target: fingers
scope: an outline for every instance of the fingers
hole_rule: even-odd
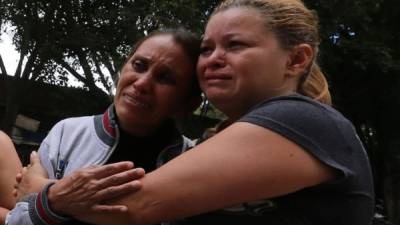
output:
[[[19,183],[21,182],[23,177],[22,172],[22,171],[18,173],[17,174],[15,178],[16,182]]]
[[[32,165],[38,163],[40,164],[40,160],[39,156],[36,151],[32,151],[30,155],[30,164]]]
[[[142,183],[136,179],[138,179],[144,176],[145,172],[141,167],[136,169],[120,173],[104,179],[100,183],[103,188],[96,193],[95,198],[100,202],[112,199],[125,194],[132,193],[138,190],[142,187]]]
[[[75,171],[70,175],[62,179],[53,186],[50,190],[56,190],[56,193],[63,193],[64,195],[71,194],[75,194],[79,195],[84,194],[84,196],[89,196],[93,195],[100,190],[113,186],[119,185],[142,177],[144,173],[143,169],[133,169],[133,162],[120,162],[122,163],[117,163],[100,166],[93,166]]]
[[[121,205],[96,205],[92,207],[93,212],[102,213],[108,213],[123,212],[127,212],[128,210],[127,206]]]
[[[126,183],[116,186],[109,187],[99,191],[92,197],[98,201],[95,202],[100,202],[113,199],[122,195],[132,193],[139,190],[142,186],[141,182],[137,180]]]
[[[18,196],[18,192],[19,184],[21,183],[23,175],[22,176],[22,171],[21,171],[19,172],[18,172],[15,178],[16,183],[13,186],[14,190],[13,188],[12,194],[16,199]],[[23,170],[25,167],[22,169]]]
[[[87,189],[87,192],[95,193],[94,197],[97,201],[101,201],[118,196],[123,194],[130,193],[137,190],[141,188],[141,183],[136,180],[143,177],[145,173],[144,169],[140,168],[136,168],[131,170],[122,172],[93,182],[86,182],[85,184],[79,185],[82,188]]]
[[[107,187],[111,185],[115,182],[117,185],[127,181],[133,180],[134,178],[129,179],[129,177],[137,177],[134,172],[122,173],[133,169],[133,162],[120,162],[118,163],[111,164],[100,166],[90,166],[86,168],[78,170],[74,172],[69,176],[64,179],[62,179],[64,187],[69,187],[73,188],[69,191],[76,191],[83,188],[87,188],[87,191],[95,192],[99,190]],[[112,182],[107,179],[104,181],[108,183],[101,182],[101,180],[109,177],[111,177],[116,181]]]
[[[108,178],[103,179],[103,181],[99,180],[91,180],[81,179],[81,177],[68,179],[64,178],[58,181],[52,186],[50,188],[48,194],[48,198],[53,210],[61,214],[72,215],[70,216],[77,215],[88,209],[92,210],[92,208],[101,211],[124,211],[126,208],[120,206],[102,205],[104,201],[115,199],[115,198],[128,193],[132,193],[140,189],[142,186],[141,182],[137,180],[132,181],[132,177],[137,177],[145,172],[141,169],[123,172],[115,177],[114,180],[118,185],[111,186],[103,188],[105,184],[110,185],[114,182]],[[129,180],[128,183],[124,181]]]
[[[145,173],[144,169],[140,168],[135,168],[135,169],[127,171],[122,172],[105,178],[99,181],[99,188],[102,189],[103,189],[110,186],[114,186],[122,184],[135,180],[139,179],[143,177]]]
[[[103,178],[119,173],[132,169],[134,166],[132,162],[127,162],[129,161],[125,162],[121,162],[94,167],[90,168],[89,174],[90,173],[91,173],[95,179],[99,179]]]
[[[101,202],[112,199],[125,194],[132,193],[140,189],[142,186],[141,182],[137,180],[143,177],[145,173],[144,169],[140,168],[135,168],[137,169],[133,169],[109,176],[99,180],[89,182],[88,180],[75,179],[71,186],[77,185],[79,187],[72,187],[72,190],[84,190],[85,194],[89,194],[88,198],[93,202]]]
[[[128,193],[132,193],[140,189],[143,185],[137,179],[143,177],[145,173],[143,169],[139,168],[133,169],[133,162],[121,162],[100,166],[93,166],[75,171],[70,175],[59,180],[52,186],[49,188],[48,199],[52,206],[52,209],[61,214],[72,215],[78,215],[83,211],[90,209],[89,211],[95,210],[101,212],[122,212],[127,210],[126,206],[116,205],[106,205],[102,202],[107,201]]]
[[[17,197],[18,193],[19,184],[21,183],[23,177],[23,173],[27,171],[26,167],[23,167],[21,171],[17,173],[17,174],[15,178],[16,183],[13,185],[14,189],[13,189],[12,193],[14,197]]]

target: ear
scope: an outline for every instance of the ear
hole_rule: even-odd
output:
[[[314,49],[308,44],[301,44],[296,46],[290,51],[287,63],[287,74],[290,76],[298,76],[298,77],[302,76],[305,70],[307,70],[314,57]]]

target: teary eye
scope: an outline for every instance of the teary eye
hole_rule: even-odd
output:
[[[147,70],[148,66],[147,62],[144,61],[139,59],[135,59],[137,60],[133,60],[131,64],[132,64],[132,68],[136,71],[140,73],[141,72],[143,72]]]
[[[171,85],[176,83],[175,77],[173,73],[170,71],[161,71],[156,75],[156,79],[159,83],[164,84],[169,84]]]
[[[214,49],[211,47],[207,45],[203,45],[201,46],[200,47],[200,54],[203,56],[207,56],[211,55]]]
[[[245,42],[236,40],[230,40],[227,45],[227,48],[231,50],[240,50],[248,46],[247,45]]]

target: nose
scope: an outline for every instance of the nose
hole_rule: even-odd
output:
[[[147,94],[151,92],[153,84],[153,80],[151,74],[149,73],[145,74],[144,74],[137,79],[133,84],[133,86],[136,90],[142,94]]]
[[[205,65],[206,67],[215,69],[224,67],[226,64],[226,51],[222,48],[216,48],[206,59]]]

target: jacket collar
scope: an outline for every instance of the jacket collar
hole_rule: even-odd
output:
[[[117,138],[117,134],[118,126],[116,118],[116,116],[114,104],[111,104],[104,114],[95,116],[94,119],[95,128],[97,136],[108,145],[111,146],[113,145]]]
[[[115,139],[116,137],[117,131],[117,123],[115,109],[114,104],[113,103],[105,112],[102,117],[102,123],[104,130],[109,137]]]
[[[106,111],[102,115],[98,115],[94,117],[94,121],[96,133],[99,138],[109,146],[113,146],[116,141],[118,141],[119,135],[119,129],[114,104],[111,104]],[[167,148],[172,146],[181,145],[183,141],[183,138],[181,134],[175,126],[173,121],[168,121],[165,123],[173,123],[169,127],[168,131],[171,136],[171,138],[167,147]]]

